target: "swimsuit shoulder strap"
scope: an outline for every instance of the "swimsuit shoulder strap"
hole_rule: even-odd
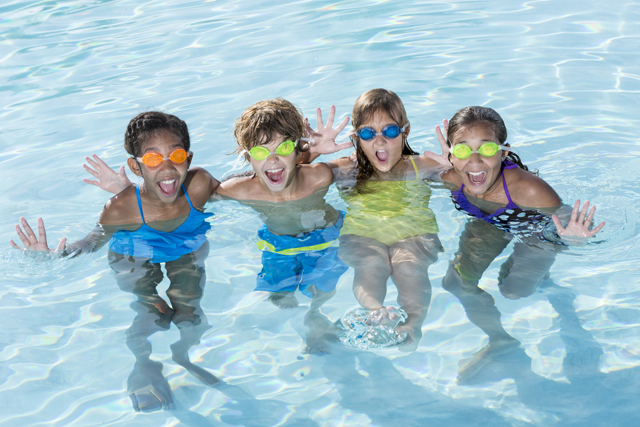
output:
[[[507,186],[505,177],[504,176],[504,171],[501,171],[502,178],[503,182],[503,187],[508,200],[508,204],[507,207],[512,207],[515,205],[512,200]]]
[[[194,209],[193,208],[193,206],[188,195],[184,186],[184,184],[181,185],[181,186],[183,193],[184,193],[187,200],[189,204],[190,208]]]
[[[413,156],[411,156],[409,157],[413,167],[416,174],[416,181],[420,180],[419,179],[419,174],[418,169],[413,158]]]
[[[145,224],[145,223],[142,206],[141,203],[141,199],[138,185],[136,185],[136,193],[137,201],[143,225]]]

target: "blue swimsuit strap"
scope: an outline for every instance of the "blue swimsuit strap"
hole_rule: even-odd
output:
[[[184,184],[182,184],[181,187],[182,190],[185,195],[186,198],[188,202],[191,209],[195,209],[194,208],[192,204],[184,186]]]
[[[136,191],[137,201],[143,225],[146,225],[144,218],[143,212],[141,204],[141,200],[139,190],[139,188],[136,184]]]

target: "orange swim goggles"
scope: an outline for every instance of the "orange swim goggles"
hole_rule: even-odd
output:
[[[175,164],[181,164],[185,162],[191,152],[188,153],[184,148],[178,148],[172,151],[168,157],[164,157],[160,154],[152,151],[148,152],[141,157],[136,157],[136,161],[137,160],[152,168],[159,166],[163,160],[169,160]]]

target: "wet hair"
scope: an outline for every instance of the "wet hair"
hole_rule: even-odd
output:
[[[403,104],[398,95],[389,90],[379,88],[370,90],[364,93],[356,100],[352,113],[352,125],[354,131],[358,130],[362,125],[368,121],[372,120],[376,113],[381,112],[388,114],[398,126],[403,127],[409,124],[406,112]],[[358,170],[355,187],[357,192],[364,192],[368,180],[377,173],[374,167],[366,156],[359,143],[359,137],[353,134],[352,139],[356,147],[356,151],[358,166]],[[403,141],[403,148],[402,155],[414,155],[419,154],[410,147],[406,138]]]
[[[494,110],[488,107],[474,106],[470,106],[461,109],[455,113],[449,122],[447,133],[447,143],[450,148],[452,145],[452,140],[454,135],[463,128],[468,128],[478,124],[485,124],[492,130],[496,138],[495,142],[501,145],[505,145],[507,137],[507,129],[500,115]],[[519,156],[512,151],[508,151],[506,158],[517,165],[525,171],[529,171],[529,168],[523,164]]]
[[[254,147],[267,144],[274,140],[277,133],[286,140],[297,141],[297,152],[308,151],[308,144],[300,140],[305,134],[305,124],[301,110],[290,102],[282,98],[275,98],[258,102],[245,110],[235,122],[234,137],[238,145],[234,153],[239,153],[244,150],[248,152]],[[249,160],[249,154],[245,153],[245,160]]]
[[[133,157],[138,157],[141,153],[142,145],[151,137],[158,132],[165,130],[170,132],[178,138],[186,151],[190,150],[190,139],[186,123],[175,116],[157,111],[150,111],[139,114],[130,121],[125,132],[124,143],[125,150]]]

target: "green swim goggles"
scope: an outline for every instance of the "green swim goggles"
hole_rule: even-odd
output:
[[[289,140],[287,140],[278,145],[275,151],[276,154],[283,156],[287,156],[294,152],[296,146],[296,142]],[[257,161],[261,161],[267,158],[271,153],[266,147],[262,146],[256,146],[247,152]]]
[[[457,159],[463,160],[469,158],[472,154],[477,153],[484,157],[492,157],[496,155],[499,151],[509,151],[508,147],[498,145],[494,142],[486,142],[479,147],[477,151],[473,151],[468,145],[463,144],[459,144],[452,147],[450,151]]]

